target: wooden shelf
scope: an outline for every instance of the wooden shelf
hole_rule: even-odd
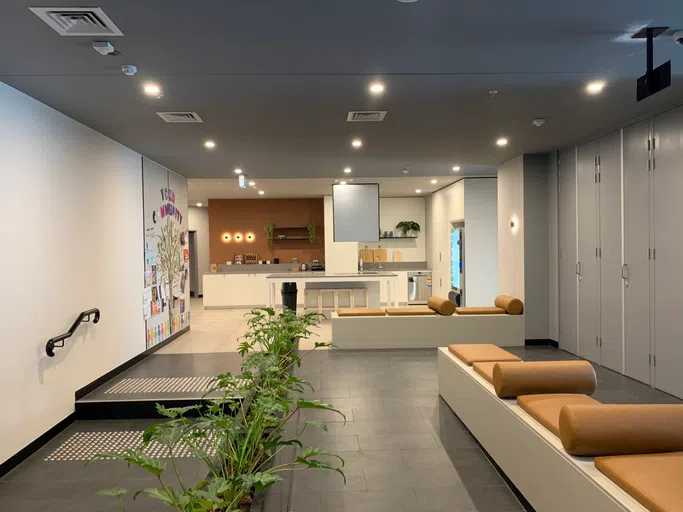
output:
[[[288,236],[284,238],[282,238],[274,237],[273,240],[274,242],[278,241],[299,240],[309,240],[309,236]]]

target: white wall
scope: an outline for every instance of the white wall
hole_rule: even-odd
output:
[[[145,350],[145,331],[142,307],[143,279],[143,234],[141,156],[0,82],[0,111],[4,112],[0,126],[0,182],[5,193],[0,204],[0,237],[3,249],[0,254],[4,291],[0,303],[0,345],[3,356],[0,361],[0,409],[5,413],[0,425],[0,463],[6,460],[73,412],[75,391]],[[83,324],[53,359],[44,354],[47,339],[66,331],[80,312],[95,307],[100,308],[102,317],[98,324]]]
[[[525,230],[524,213],[524,160],[522,155],[505,163],[498,168],[498,178],[497,182],[498,196],[498,259],[499,293],[524,299],[524,234]],[[512,229],[510,224],[513,219],[517,222],[516,228]]]
[[[394,251],[399,251],[402,262],[411,261],[422,262],[426,261],[426,238],[425,229],[426,201],[425,197],[412,197],[408,198],[380,198],[380,225],[381,231],[394,231],[395,236],[400,234],[395,227],[400,221],[416,221],[422,228],[416,239],[407,239],[399,240],[383,239],[378,243],[358,242],[358,249],[380,247],[387,249],[387,261],[394,261]]]
[[[497,180],[493,178],[466,179],[464,188],[465,248],[464,256],[465,288],[465,301],[467,306],[491,306],[498,293],[498,219],[497,196]]]
[[[530,154],[524,156],[524,272],[525,280],[524,287],[525,317],[526,339],[549,339],[549,316],[550,312],[548,296],[549,290],[549,219],[548,200],[549,196],[548,179],[548,154]]]
[[[358,270],[358,242],[334,242],[333,205],[332,196],[324,196],[324,203],[325,229],[326,234],[325,239],[325,271],[330,272],[342,273],[355,272]]]
[[[208,208],[192,207],[188,207],[188,229],[195,232],[197,265],[199,278],[197,285],[197,293],[203,296],[203,281],[202,274],[210,272],[209,230]]]

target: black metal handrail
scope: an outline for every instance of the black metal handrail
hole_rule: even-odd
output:
[[[80,313],[78,317],[67,332],[58,336],[51,338],[46,344],[46,352],[49,357],[55,357],[54,349],[64,347],[64,341],[72,336],[81,323],[90,322],[90,317],[94,314],[93,323],[98,323],[100,319],[100,312],[98,308],[94,308]]]

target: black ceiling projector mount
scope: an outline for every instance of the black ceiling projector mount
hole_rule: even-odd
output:
[[[645,27],[632,36],[633,39],[646,39],[647,49],[647,65],[646,74],[637,79],[637,101],[639,102],[670,86],[671,84],[671,61],[668,61],[654,69],[653,66],[654,56],[653,43],[654,39],[666,31],[670,27]]]

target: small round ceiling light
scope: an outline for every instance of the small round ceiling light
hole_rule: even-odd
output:
[[[415,193],[419,194],[423,191],[421,189],[417,189],[416,188]]]
[[[235,170],[234,168],[234,173],[237,174],[242,174],[242,170],[240,168],[236,168]]]
[[[230,242],[231,241],[231,237],[230,233],[223,233],[221,236],[223,242],[226,243]]]
[[[460,171],[461,167],[458,165],[455,166],[453,166],[452,169],[455,173],[456,172]]]
[[[380,82],[374,82],[370,84],[369,89],[370,93],[374,95],[378,96],[384,93],[385,89],[385,85]]]
[[[507,146],[508,143],[508,139],[503,137],[502,137],[498,139],[497,138],[496,144],[497,146],[502,147]]]
[[[353,147],[357,149],[362,147],[363,143],[361,139],[357,138],[355,140],[354,138],[351,144],[352,146]]]
[[[339,184],[341,185],[345,185],[348,183],[345,181],[340,181]]]
[[[258,194],[262,196],[266,193],[262,190],[259,190]]]
[[[606,85],[604,81],[595,81],[588,83],[586,86],[586,91],[590,94],[598,94],[602,92],[605,86]]]
[[[436,179],[432,179],[430,183],[432,184],[436,184],[437,182],[437,180]]]
[[[197,207],[201,207],[204,205],[200,202],[199,202],[197,203],[196,204]]]
[[[347,167],[344,169],[344,173],[346,174],[350,174],[352,171],[353,170],[349,167]]]
[[[254,187],[256,184],[256,182],[254,181],[250,181],[248,182],[249,186],[250,186]]]
[[[204,142],[204,146],[208,149],[212,149],[215,148],[216,145],[214,141],[212,140],[208,140]]]
[[[146,95],[153,97],[161,97],[162,94],[161,89],[159,85],[154,83],[148,83],[144,85],[144,91]]]

